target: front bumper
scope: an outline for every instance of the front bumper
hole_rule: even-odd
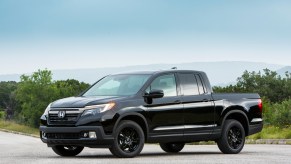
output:
[[[113,142],[113,136],[105,134],[103,129],[102,126],[89,126],[67,127],[53,127],[41,126],[39,127],[40,133],[40,137],[43,142],[46,143],[49,147],[57,145],[71,145],[88,147],[101,148],[111,147],[111,146]],[[96,138],[86,138],[81,135],[85,132],[90,132],[88,131],[93,132],[92,131],[96,133]],[[47,134],[45,135],[47,136],[43,136],[43,133]]]

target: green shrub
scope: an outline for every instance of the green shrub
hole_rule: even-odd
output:
[[[274,121],[273,108],[271,103],[267,98],[263,97],[262,99],[263,105],[263,113],[264,125],[272,125]]]
[[[291,99],[287,100],[286,100],[280,103],[276,103],[273,105],[274,115],[274,123],[272,123],[276,126],[282,126],[282,125],[286,126],[291,125]]]
[[[4,111],[0,111],[0,118],[2,121],[5,117],[5,112]]]
[[[291,99],[283,101],[279,103],[270,103],[267,99],[263,99],[263,113],[264,121],[265,125],[271,125],[279,127],[287,127],[291,125]]]

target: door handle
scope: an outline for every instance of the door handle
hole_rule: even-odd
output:
[[[176,100],[173,102],[177,104],[181,103],[181,100]]]
[[[206,99],[201,100],[204,102],[208,102],[210,100]]]

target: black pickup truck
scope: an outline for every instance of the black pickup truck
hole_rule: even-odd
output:
[[[40,119],[40,137],[42,141],[52,148],[55,153],[62,156],[74,156],[80,153],[84,147],[97,148],[109,148],[112,154],[118,157],[133,157],[139,154],[142,150],[145,143],[159,143],[161,148],[166,152],[176,153],[181,151],[186,143],[201,141],[215,141],[222,152],[228,154],[235,154],[240,152],[243,148],[246,136],[262,131],[263,126],[262,113],[262,102],[258,94],[217,94],[213,92],[208,79],[205,73],[200,71],[178,70],[169,70],[167,71],[143,72],[138,72],[110,75],[103,78],[98,81],[83,93],[76,97],[65,98],[54,102],[49,105]]]

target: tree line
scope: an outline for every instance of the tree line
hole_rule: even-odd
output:
[[[89,84],[72,79],[64,80],[52,81],[52,72],[48,70],[38,70],[38,71],[29,76],[23,74],[20,78],[20,82],[16,82],[12,81],[8,82],[0,82],[0,110],[2,110],[0,117],[4,118],[7,120],[13,120],[19,123],[25,124],[34,127],[39,127],[39,119],[42,114],[49,103],[61,98],[73,96],[76,96],[90,86]]]
[[[38,70],[38,71],[29,76],[23,74],[20,78],[20,82],[0,82],[0,119],[4,118],[9,120],[13,120],[20,123],[35,127],[39,127],[39,118],[49,103],[58,99],[72,96],[76,96],[90,86],[89,84],[72,79],[55,81],[52,80],[52,72],[48,70]],[[237,78],[236,84],[229,85],[224,87],[217,86],[213,87],[214,92],[220,92],[230,93],[234,92],[243,93],[259,93],[263,100],[263,112],[265,124],[282,127],[291,126],[291,73],[286,72],[285,76],[280,76],[274,71],[266,69],[261,72],[254,72],[245,71],[241,76]]]

